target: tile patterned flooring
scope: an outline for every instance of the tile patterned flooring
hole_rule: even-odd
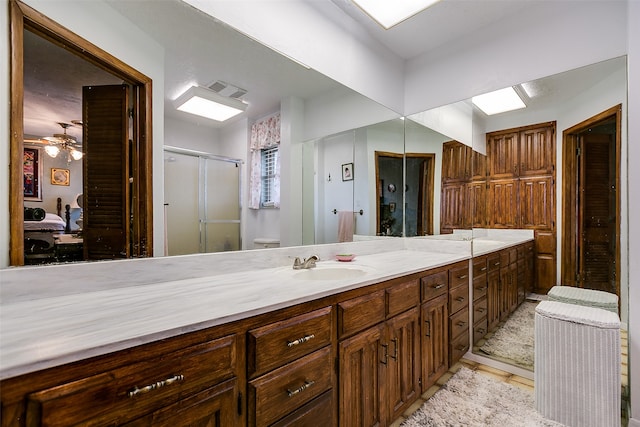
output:
[[[533,392],[534,388],[534,381],[523,377],[476,362],[462,358],[458,363],[453,366],[438,380],[436,384],[429,389],[390,426],[397,427],[408,417],[417,410],[432,396],[463,366],[493,378]],[[622,420],[621,425],[626,427],[628,423],[627,417],[628,387],[628,336],[626,330],[621,330],[621,367],[622,403],[623,405],[621,413]]]

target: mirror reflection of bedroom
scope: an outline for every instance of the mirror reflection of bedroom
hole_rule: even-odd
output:
[[[87,101],[92,95],[86,92],[99,87],[123,87],[122,80],[35,33],[24,30],[24,144],[23,167],[24,191],[24,262],[28,265],[81,261],[96,258],[86,254],[84,239],[85,211],[82,206],[86,203],[85,178],[87,171],[83,116],[87,114]],[[83,99],[86,103],[83,112]]]

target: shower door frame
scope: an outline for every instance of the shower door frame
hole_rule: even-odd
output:
[[[164,152],[190,156],[198,158],[198,215],[199,237],[199,253],[209,253],[206,248],[207,240],[207,224],[239,224],[238,245],[239,250],[242,250],[242,208],[242,160],[184,148],[172,146],[164,146]],[[238,197],[239,219],[235,220],[211,220],[206,217],[208,199],[207,176],[206,160],[220,161],[235,164],[238,169]]]

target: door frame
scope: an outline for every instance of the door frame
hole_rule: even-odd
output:
[[[103,50],[32,8],[17,0],[10,0],[10,98],[11,102],[10,125],[9,207],[10,219],[10,265],[15,266],[24,265],[24,242],[22,162],[22,155],[24,143],[24,81],[23,77],[24,57],[23,33],[25,29],[31,31],[92,63],[110,73],[122,78],[133,87],[134,109],[133,143],[137,150],[132,170],[133,184],[133,198],[136,202],[132,207],[133,218],[132,231],[132,257],[153,256],[152,143],[152,80]]]
[[[620,188],[621,138],[622,105],[618,104],[563,131],[563,145],[562,222],[562,243],[561,280],[563,285],[577,286],[575,270],[580,255],[577,251],[579,235],[576,221],[572,221],[577,217],[579,208],[577,194],[578,190],[577,176],[578,160],[576,154],[579,144],[579,134],[602,121],[615,117],[616,128],[615,147],[615,157],[616,169],[615,184],[616,188],[615,203],[616,216],[615,221],[615,233],[616,243],[615,260],[616,294],[620,296],[620,230],[621,222],[620,209],[621,205]]]
[[[418,210],[418,218],[422,223],[422,227],[416,227],[424,232],[422,235],[433,235],[434,231],[433,216],[434,218],[434,182],[435,154],[433,153],[406,153],[405,158],[423,159],[427,164],[426,195],[421,191],[419,195]],[[421,177],[421,181],[419,186],[421,190],[425,190],[423,186],[424,182],[423,177]],[[423,208],[426,204],[429,207],[425,213]]]

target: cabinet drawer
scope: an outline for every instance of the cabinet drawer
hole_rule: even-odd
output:
[[[250,425],[267,426],[287,415],[326,391],[332,388],[332,377],[331,373],[333,369],[330,348],[326,347],[302,358],[249,382],[248,386],[250,403],[249,409]]]
[[[328,307],[254,329],[248,332],[248,349],[247,360],[249,377],[254,377],[312,352],[329,344],[333,335],[332,320],[332,307]]]
[[[382,321],[385,319],[385,291],[381,290],[376,292],[342,302],[338,304],[338,320],[339,334],[341,338],[350,335]]]
[[[474,344],[476,344],[486,335],[487,331],[488,322],[486,316],[485,318],[474,324],[473,333],[473,340]]]
[[[459,286],[463,285],[468,284],[469,280],[469,267],[467,262],[457,264],[449,270],[449,289],[451,290]]]
[[[387,302],[387,316],[391,317],[403,312],[417,305],[419,301],[419,281],[417,279],[406,282],[400,283],[391,287],[386,290]]]
[[[457,313],[451,316],[450,315],[449,323],[450,336],[453,340],[459,335],[464,333],[468,334],[469,326],[469,310],[462,310]]]
[[[271,427],[306,427],[329,426],[333,425],[333,418],[334,410],[332,389],[330,390],[305,405],[286,417],[272,425]]]
[[[488,302],[486,297],[473,302],[473,320],[474,324],[483,318],[487,318],[487,310]]]
[[[487,276],[484,274],[480,276],[474,276],[473,281],[473,301],[476,301],[482,297],[486,296],[487,292],[488,285],[487,280]]]
[[[469,333],[464,333],[466,334],[461,334],[450,342],[450,349],[449,353],[450,359],[450,366],[453,366],[469,349]]]
[[[454,289],[450,290],[449,295],[449,313],[453,314],[464,307],[468,307],[469,292],[468,285],[466,286],[460,286]]]
[[[431,274],[421,278],[422,298],[422,302],[428,301],[443,294],[447,293],[448,289],[448,271],[440,271],[442,272]]]
[[[513,263],[517,261],[517,248],[508,248],[510,249],[505,249],[501,251],[501,267],[505,267],[509,265],[511,263]]]
[[[171,404],[183,396],[212,386],[236,375],[237,355],[237,337],[233,335],[191,346],[174,352],[118,368],[73,382],[30,394],[28,398],[27,425],[100,425],[121,424],[131,419]]]
[[[495,253],[493,253],[489,255],[488,254],[487,263],[488,271],[494,271],[499,269],[501,265],[501,256],[499,252]]]
[[[477,257],[473,259],[473,276],[474,278],[481,275],[486,274],[488,269],[487,264],[487,256],[480,256],[482,257]]]

